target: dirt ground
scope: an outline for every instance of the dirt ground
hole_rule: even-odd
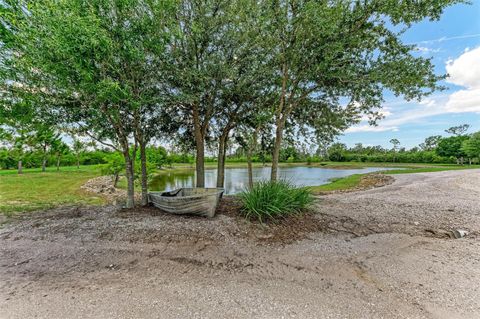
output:
[[[315,204],[314,212],[275,224],[261,225],[249,222],[235,215],[235,199],[225,198],[214,219],[171,216],[152,209],[122,210],[114,206],[102,207],[69,207],[24,215],[0,227],[0,318],[320,318],[480,318],[480,169],[394,176],[396,181],[384,187],[358,192],[320,196]],[[449,239],[447,230],[465,229],[470,233],[462,239]]]

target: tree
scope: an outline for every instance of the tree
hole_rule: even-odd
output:
[[[52,153],[52,149],[60,142],[60,135],[54,131],[51,127],[44,125],[39,125],[35,132],[34,143],[36,147],[40,149],[42,153],[42,172],[46,172],[46,166],[48,158],[48,153]]]
[[[222,81],[223,85],[218,94],[219,108],[213,119],[212,130],[218,141],[217,187],[224,187],[224,177],[227,146],[231,131],[236,129],[240,126],[241,135],[249,141],[248,145],[252,146],[251,142],[257,137],[243,135],[249,131],[253,134],[258,134],[260,128],[259,118],[271,117],[270,106],[272,102],[272,80],[269,63],[270,53],[266,50],[261,35],[258,31],[259,22],[262,18],[258,3],[254,1],[235,1],[226,11],[228,18],[227,26],[224,30],[222,48],[224,59],[224,73],[225,77]],[[250,131],[246,127],[252,128]]]
[[[33,138],[31,134],[31,130],[28,126],[23,123],[19,123],[17,127],[12,128],[10,136],[11,138],[10,142],[12,146],[11,149],[11,153],[15,159],[17,163],[17,170],[18,174],[23,174],[23,162],[26,151],[29,147]]]
[[[58,139],[54,141],[52,146],[51,151],[54,155],[56,159],[56,168],[58,172],[60,169],[61,157],[64,155],[68,154],[70,150],[67,144],[62,141],[61,139]]]
[[[439,141],[441,140],[442,136],[438,135],[434,135],[436,136],[431,136],[426,138],[423,144],[422,142],[419,146],[422,150],[429,151],[430,151],[434,150],[437,146]]]
[[[90,139],[86,144],[86,147],[89,148],[94,149],[92,150],[97,150],[98,148],[98,144],[95,139],[91,138]]]
[[[459,136],[463,135],[467,132],[470,127],[470,125],[468,124],[462,124],[464,125],[455,126],[448,128],[450,129],[445,130],[445,132],[451,134],[455,136]]]
[[[247,159],[248,183],[249,188],[253,188],[253,167],[252,158],[253,154],[257,151],[258,147],[258,139],[262,132],[270,131],[269,123],[271,119],[271,115],[262,108],[261,109],[265,112],[261,113],[258,113],[242,121],[240,126],[236,129],[235,140],[245,151]]]
[[[115,152],[104,158],[104,160],[108,163],[102,168],[102,173],[108,175],[112,175],[113,177],[113,187],[117,187],[118,181],[119,181],[120,173],[125,170],[125,160],[121,153],[117,152]]]
[[[229,40],[224,37],[224,32],[228,25],[229,13],[234,2],[219,0],[181,0],[176,13],[177,33],[170,46],[170,55],[172,59],[171,68],[169,73],[170,95],[169,104],[173,108],[167,110],[172,117],[171,122],[179,123],[179,127],[184,138],[193,139],[196,153],[196,187],[205,187],[205,171],[204,167],[205,147],[205,141],[209,133],[211,122],[219,108],[219,101],[218,96],[228,75],[226,71],[228,67],[228,62],[232,62],[233,56],[228,56],[220,49],[225,47],[224,41]]]
[[[400,141],[397,139],[391,139],[390,142],[393,146],[393,154],[394,154],[393,158],[393,162],[395,162],[395,158],[397,150],[400,144]]]
[[[146,149],[146,157],[147,163],[148,163],[152,164],[155,168],[160,169],[165,165],[169,163],[169,160],[167,151],[164,147],[160,146],[157,147],[151,146],[147,148]]]
[[[461,151],[465,153],[467,157],[471,159],[473,158],[477,158],[480,162],[480,132],[475,132],[477,133],[472,134],[469,139],[467,139],[462,142]]]
[[[86,149],[86,144],[77,138],[75,137],[73,137],[73,141],[72,150],[75,155],[76,161],[76,165],[78,170],[80,167],[80,156]]]
[[[344,158],[344,152],[345,152],[347,148],[345,144],[341,143],[334,143],[327,149],[328,157],[331,161],[342,161]]]
[[[8,145],[10,149],[9,153],[17,163],[18,174],[23,174],[23,162],[26,151],[31,147],[34,136],[33,132],[35,112],[34,111],[31,104],[21,100],[19,101],[13,99],[8,96],[4,83],[0,83],[0,97],[2,100],[2,104],[0,108],[0,125],[1,135],[4,144]]]
[[[253,171],[252,154],[255,149],[256,140],[257,134],[256,136],[257,131],[252,134],[247,128],[241,128],[237,129],[235,136],[235,140],[246,153],[247,160],[248,188],[252,188],[254,184],[253,179]]]
[[[9,55],[8,65],[12,71],[10,75],[11,80],[22,84],[20,89],[9,88],[15,97],[21,96],[25,100],[35,100],[37,105],[43,105],[43,112],[60,120],[101,143],[121,152],[124,157],[128,189],[126,207],[134,207],[134,170],[136,153],[140,144],[141,151],[147,141],[143,128],[145,124],[146,106],[154,105],[158,94],[158,84],[162,79],[160,66],[168,36],[165,36],[164,17],[175,1],[114,0],[70,1],[45,0],[40,3],[35,2],[17,11],[14,21],[20,21],[20,26],[16,28],[14,45],[9,48],[19,54]]]
[[[357,154],[357,160],[360,161],[361,161],[361,156],[364,151],[364,147],[363,147],[362,143],[356,143],[354,148],[351,150]]]
[[[274,75],[277,79],[278,101],[275,106],[276,135],[272,161],[271,180],[276,179],[284,128],[288,120],[295,121],[295,113],[305,119],[305,114],[319,114],[315,117],[318,121],[314,127],[321,131],[326,123],[336,123],[328,128],[334,132],[341,131],[357,120],[361,114],[368,114],[373,122],[381,116],[377,111],[381,106],[384,89],[388,89],[408,100],[422,98],[440,87],[435,83],[444,77],[435,75],[431,60],[411,55],[416,46],[402,43],[400,34],[414,23],[428,18],[432,20],[438,19],[445,7],[462,1],[453,0],[412,2],[382,1],[304,1],[282,0],[284,1],[265,1],[267,26],[263,29],[266,44],[273,44],[272,49]],[[349,101],[345,106],[344,100]]]
[[[436,151],[437,155],[441,156],[450,157],[455,157],[457,160],[457,164],[463,164],[463,159],[466,155],[462,148],[462,145],[464,141],[468,140],[469,137],[464,135],[457,135],[459,136],[454,136],[446,138],[442,138],[438,144]]]

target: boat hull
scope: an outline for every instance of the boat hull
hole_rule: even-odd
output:
[[[224,190],[220,188],[183,188],[166,192],[149,192],[149,201],[156,207],[166,212],[174,214],[190,214],[208,217],[214,217],[216,208],[220,199],[223,194]]]

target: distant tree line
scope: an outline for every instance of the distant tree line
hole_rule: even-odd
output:
[[[397,139],[391,139],[392,148],[385,148],[381,146],[365,146],[359,143],[349,149],[345,144],[339,143],[334,143],[327,149],[324,155],[329,160],[334,161],[381,162],[422,163],[455,163],[459,164],[470,163],[480,164],[480,132],[469,134],[466,133],[469,127],[467,124],[450,128],[445,131],[453,136],[443,137],[439,135],[427,137],[424,142],[419,145],[408,150],[401,146],[401,142]]]
[[[97,165],[101,164],[118,163],[113,165],[121,166],[123,168],[126,166],[124,160],[120,153],[107,147],[98,148],[97,143],[84,143],[78,140],[74,141],[73,144],[67,144],[59,138],[50,146],[45,147],[45,142],[40,143],[35,139],[30,141],[26,140],[23,150],[20,152],[15,148],[15,144],[4,143],[0,148],[0,169],[16,169],[21,170],[24,168],[41,168],[43,172],[49,167],[55,167],[58,171],[63,166]],[[146,148],[147,162],[153,170],[171,166],[176,163],[195,163],[194,154],[169,152],[162,146],[149,146]],[[215,157],[209,157],[207,161],[214,161]],[[56,143],[61,145],[59,148]]]

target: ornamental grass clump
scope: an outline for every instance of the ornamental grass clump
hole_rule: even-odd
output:
[[[313,197],[309,189],[305,188],[298,188],[288,181],[264,181],[255,184],[251,189],[244,190],[240,195],[243,206],[242,211],[245,216],[250,219],[255,219],[261,222],[267,220],[276,219],[301,212],[309,206],[313,201]]]

